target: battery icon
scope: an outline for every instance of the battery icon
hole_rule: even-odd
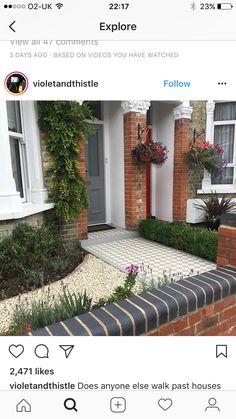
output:
[[[217,9],[220,10],[231,10],[233,8],[233,4],[229,3],[218,3],[217,5]]]

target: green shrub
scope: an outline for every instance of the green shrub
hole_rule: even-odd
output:
[[[28,270],[27,272],[26,270],[24,277],[27,284],[28,285],[30,286],[31,285],[38,287],[40,287],[44,285],[44,273],[40,271],[36,270],[30,271],[32,270]]]
[[[78,217],[83,209],[88,208],[87,186],[84,178],[80,172],[79,161],[80,153],[88,133],[94,133],[93,127],[86,121],[92,118],[92,114],[90,109],[85,103],[81,105],[76,101],[45,101],[38,102],[39,122],[40,129],[45,132],[45,138],[47,150],[50,156],[50,169],[48,173],[51,175],[51,194],[50,198],[55,204],[56,215],[62,220],[67,221]]]
[[[62,241],[58,233],[53,225],[44,225],[40,227],[34,227],[25,223],[17,224],[10,237],[0,240],[0,272],[4,277],[9,278],[14,276],[25,277],[28,275],[28,271],[34,271],[41,270],[42,266],[49,263],[49,259],[61,253],[63,253],[64,249]]]
[[[52,303],[48,301],[34,301],[31,305],[21,307],[21,306],[16,307],[13,316],[12,324],[10,330],[12,334],[20,334],[26,331],[33,331],[67,319],[84,313],[90,310],[91,306],[91,299],[87,296],[86,291],[82,294],[77,295],[68,291],[65,291],[56,302]]]
[[[67,269],[68,265],[68,261],[67,260],[63,260],[61,257],[57,257],[51,262],[51,266],[52,268],[54,273],[58,274],[63,272]]]
[[[173,224],[151,219],[146,220],[142,220],[139,226],[139,232],[141,236],[147,239],[158,242],[158,243],[175,248],[182,251],[193,254],[193,255],[207,259],[211,261],[216,261],[218,241],[218,234],[215,232],[197,228],[192,228],[186,225]]]
[[[124,282],[124,284],[125,285],[116,287],[116,288],[111,296],[107,299],[106,304],[110,304],[114,302],[129,298],[132,294],[132,290],[136,283],[136,278],[138,274],[138,271],[129,271],[129,272]],[[132,270],[132,266],[131,264],[131,268]]]

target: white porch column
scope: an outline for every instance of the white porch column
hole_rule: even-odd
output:
[[[34,204],[43,204],[48,197],[47,192],[44,186],[42,164],[41,151],[39,133],[37,118],[37,110],[34,102],[30,101],[26,101],[21,104],[22,108],[22,112],[24,132],[26,140],[27,155],[28,159],[28,164],[30,176],[30,193],[29,200]]]
[[[208,141],[211,143],[213,143],[213,124],[214,116],[215,102],[213,101],[208,101],[206,104],[206,112],[207,116],[206,121],[206,141]],[[206,188],[209,189],[211,188],[211,176],[209,172],[207,172],[204,168],[204,176],[202,182],[202,189]]]
[[[124,114],[130,112],[134,112],[139,113],[145,115],[150,107],[150,101],[122,101],[121,104],[122,109]]]
[[[15,211],[21,207],[21,202],[20,193],[16,191],[16,186],[15,181],[13,177],[11,157],[9,136],[8,135],[8,129],[7,110],[5,101],[0,101],[0,213],[4,213],[10,211]]]
[[[192,116],[193,109],[190,105],[190,101],[183,101],[181,104],[174,108],[173,112],[175,121],[176,120],[183,119],[191,119],[191,114]]]

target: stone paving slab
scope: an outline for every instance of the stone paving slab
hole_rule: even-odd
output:
[[[139,237],[137,232],[132,232],[118,229],[103,232],[90,233],[87,240],[82,241],[82,247],[87,251],[122,271],[128,266],[133,264],[140,266],[143,262],[146,267],[149,266],[152,270],[154,278],[163,276],[163,271],[167,270],[173,274],[180,273],[185,276],[189,275],[190,271],[194,269],[194,273],[200,273],[211,270],[216,268],[216,264],[192,255]]]

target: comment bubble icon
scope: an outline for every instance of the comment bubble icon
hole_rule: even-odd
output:
[[[34,350],[35,354],[37,357],[42,359],[45,358],[49,358],[49,349],[46,345],[42,344],[40,344],[36,346]]]

